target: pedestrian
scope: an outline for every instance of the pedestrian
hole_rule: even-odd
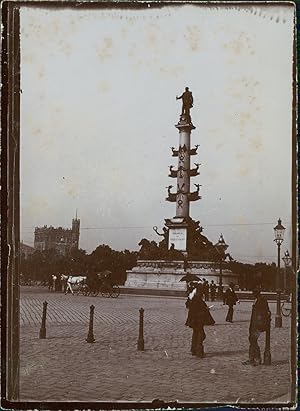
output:
[[[261,333],[267,331],[268,327],[270,327],[271,315],[268,304],[267,300],[261,295],[260,289],[253,289],[253,296],[255,297],[255,301],[252,307],[252,311],[251,316],[249,330],[249,359],[242,364],[248,365],[249,364],[255,366],[261,364],[261,356],[260,349],[258,343],[258,339]]]
[[[57,276],[55,274],[51,277],[53,278],[53,283],[52,290],[55,291],[56,291],[57,285],[56,284],[57,280]]]
[[[217,286],[216,285],[214,282],[214,280],[211,280],[210,287],[210,291],[211,301],[215,301],[216,293]]]
[[[61,278],[62,288],[62,292],[65,293],[66,293],[67,289],[67,283],[69,276],[65,275],[62,275]]]
[[[48,276],[48,289],[49,291],[53,291],[53,276],[54,275],[50,274]]]
[[[232,323],[233,321],[233,306],[239,301],[237,296],[235,293],[234,289],[235,285],[232,283],[230,283],[228,288],[225,293],[225,304],[229,306],[228,311],[226,318],[226,321]]]
[[[192,338],[191,349],[192,355],[197,356],[200,358],[204,358],[204,351],[203,342],[206,337],[204,330],[204,325],[213,325],[215,322],[210,313],[208,308],[206,304],[203,300],[203,286],[199,284],[190,294],[186,302],[186,306],[188,309],[188,316],[185,325],[193,329]]]
[[[204,278],[203,288],[205,301],[209,301],[209,284],[207,280],[205,279]]]
[[[70,289],[71,294],[74,295],[74,294],[71,284],[71,276],[68,276],[67,278],[66,285],[67,283],[65,294],[67,294]]]

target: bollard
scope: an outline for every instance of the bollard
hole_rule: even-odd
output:
[[[43,304],[42,322],[39,334],[39,338],[41,339],[45,339],[46,337],[46,323],[47,305],[48,303],[45,301]]]
[[[144,310],[142,307],[139,311],[140,315],[139,320],[139,336],[137,346],[138,346],[138,350],[143,351],[144,351],[144,345],[143,328],[143,320]]]
[[[266,331],[265,349],[264,354],[264,365],[271,365],[271,360],[270,343],[270,335],[271,317],[268,322],[267,328]]]
[[[94,335],[93,332],[93,322],[94,310],[95,308],[92,304],[90,307],[90,315],[89,328],[88,335],[86,341],[89,343],[94,343],[95,341]]]

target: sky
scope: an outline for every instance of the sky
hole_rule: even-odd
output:
[[[33,245],[34,227],[46,225],[70,227],[76,211],[81,221],[80,247],[90,252],[101,244],[107,244],[117,250],[139,250],[138,243],[142,238],[160,241],[151,227],[156,226],[161,230],[165,219],[175,217],[175,203],[166,202],[167,186],[175,182],[168,177],[169,165],[178,166],[170,148],[179,146],[178,130],[174,126],[179,118],[182,103],[175,98],[188,86],[193,93],[195,103],[190,113],[196,129],[192,131],[191,145],[199,144],[198,155],[192,157],[192,162],[201,163],[199,176],[192,178],[191,184],[201,184],[201,200],[191,204],[191,217],[200,221],[209,240],[216,243],[222,233],[233,257],[239,261],[252,263],[276,261],[277,251],[273,229],[280,217],[286,229],[283,251],[291,248],[292,90],[292,48],[294,8],[290,5],[222,6],[185,5],[156,8],[149,7],[142,10],[100,9],[64,9],[29,7],[21,7],[21,238],[26,244]]]

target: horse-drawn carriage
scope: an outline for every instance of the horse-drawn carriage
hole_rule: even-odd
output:
[[[111,272],[107,270],[96,274],[92,276],[85,277],[78,286],[77,295],[81,294],[88,296],[97,296],[100,294],[104,297],[108,298],[109,297],[116,298],[120,295],[120,291],[119,286],[114,283]]]

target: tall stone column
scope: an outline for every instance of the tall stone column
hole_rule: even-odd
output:
[[[189,205],[190,201],[189,197],[190,191],[190,150],[191,130],[196,127],[183,116],[181,116],[179,123],[175,126],[179,131],[179,142],[178,159],[177,182],[176,207],[176,217],[182,217],[187,218],[190,216],[190,212]]]
[[[196,164],[196,168],[191,169],[190,160],[191,156],[197,154],[198,145],[191,149],[191,131],[196,128],[192,123],[189,113],[182,113],[178,122],[175,126],[179,131],[179,144],[178,151],[172,146],[173,157],[178,157],[178,166],[176,171],[171,165],[169,177],[176,178],[176,192],[171,192],[172,185],[168,187],[168,196],[165,200],[172,202],[176,202],[176,215],[171,219],[166,219],[165,223],[168,228],[168,249],[172,247],[184,253],[188,253],[188,244],[190,240],[190,236],[191,232],[198,228],[198,224],[191,219],[190,214],[190,202],[200,199],[199,192],[200,185],[196,184],[198,190],[191,193],[190,181],[190,177],[198,175],[199,164]]]

